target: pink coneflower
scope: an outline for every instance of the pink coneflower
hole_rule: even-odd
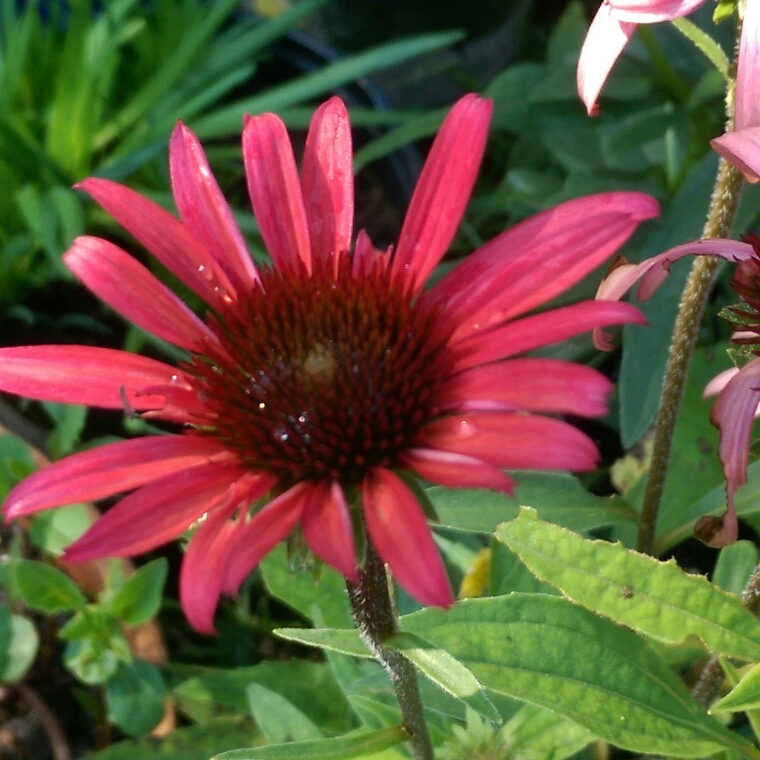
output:
[[[760,180],[760,79],[757,74],[760,63],[760,4],[755,0],[748,0],[744,7],[735,86],[735,116],[732,130],[711,141],[711,145],[720,155],[739,169],[748,182],[754,183]]]
[[[641,301],[650,298],[666,278],[673,263],[687,255],[714,255],[738,265],[732,284],[743,300],[743,304],[728,310],[740,331],[733,336],[733,343],[746,347],[743,352],[752,358],[740,368],[734,368],[721,373],[708,384],[704,396],[719,395],[709,417],[720,433],[719,456],[726,477],[727,511],[719,521],[705,516],[696,524],[695,533],[708,545],[719,548],[738,540],[738,522],[735,505],[735,493],[747,480],[748,458],[752,427],[760,402],[760,283],[760,237],[750,235],[742,242],[716,238],[699,240],[676,247],[636,265],[627,263],[617,267],[601,284],[596,297],[608,301],[620,298],[638,282],[637,296]],[[608,336],[597,328],[593,337],[598,348],[608,348]]]
[[[591,24],[581,49],[577,71],[577,85],[579,94],[590,115],[597,113],[597,99],[615,63],[623,51],[639,24],[659,23],[687,15],[695,10],[705,0],[603,0]]]
[[[67,561],[138,554],[172,539],[203,517],[189,544],[180,575],[181,603],[192,625],[209,632],[220,593],[232,594],[267,552],[296,529],[316,556],[354,581],[361,561],[356,540],[369,540],[406,590],[423,604],[446,606],[452,602],[451,588],[423,511],[407,481],[412,476],[448,486],[475,486],[510,492],[514,483],[501,468],[591,470],[598,459],[592,440],[567,422],[540,413],[594,416],[604,413],[610,382],[594,370],[556,359],[514,357],[601,325],[643,321],[631,305],[590,301],[540,314],[524,315],[569,288],[618,249],[641,221],[658,214],[657,201],[638,193],[609,193],[571,201],[517,225],[481,248],[427,292],[421,288],[449,246],[463,214],[485,146],[491,103],[469,94],[454,106],[434,142],[394,250],[377,251],[362,231],[352,247],[353,187],[350,129],[344,104],[335,97],[319,108],[309,130],[300,178],[284,125],[273,113],[246,119],[242,150],[251,200],[273,267],[256,270],[195,136],[179,124],[170,144],[171,179],[182,222],[132,190],[102,179],[87,179],[80,186],[211,307],[204,323],[133,258],[104,239],[79,237],[63,261],[92,291],[128,319],[189,352],[179,367],[123,352],[89,347],[35,346],[0,350],[0,389],[41,399],[134,411],[184,426],[179,434],[128,440],[74,455],[35,474],[12,490],[4,510],[12,518],[58,505],[130,492],[65,552]]]

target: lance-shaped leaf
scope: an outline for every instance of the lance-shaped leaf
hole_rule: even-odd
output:
[[[402,652],[410,660],[432,681],[445,691],[461,700],[481,714],[494,721],[500,721],[500,715],[486,695],[476,677],[461,663],[444,650],[433,645],[421,637],[410,633],[398,633],[388,639],[385,643],[389,646]],[[303,644],[354,656],[365,657],[372,656],[356,630],[316,629],[278,629],[274,632],[280,637]]]
[[[525,508],[516,520],[500,525],[495,536],[508,545],[537,577],[554,585],[570,598],[588,608],[653,637],[672,642],[680,642],[690,634],[695,634],[713,651],[747,660],[760,661],[760,625],[755,617],[743,607],[739,598],[710,583],[703,576],[685,574],[673,561],[665,563],[606,541],[591,541],[563,528],[540,521],[534,511]]]
[[[358,631],[354,629],[296,629],[280,628],[273,632],[282,638],[309,646],[317,647],[347,655],[366,658],[373,658],[372,654],[362,640]]]
[[[712,706],[711,711],[716,712],[725,710],[735,712],[760,709],[760,665],[755,665],[744,675],[738,683],[726,696],[719,700]]]
[[[216,755],[212,760],[345,760],[379,752],[407,740],[409,736],[403,728],[397,726],[374,731],[358,731],[338,738],[319,739],[246,749],[233,750]]]
[[[730,747],[757,758],[757,750],[700,710],[678,677],[640,636],[560,597],[526,594],[512,594],[502,597],[461,601],[449,610],[427,609],[402,618],[402,629],[416,633],[445,650],[471,670],[485,688],[551,709],[573,720],[612,744],[636,752],[697,758],[715,752],[722,747]]]
[[[447,692],[460,699],[481,714],[498,723],[501,719],[498,712],[485,694],[478,680],[465,666],[446,651],[435,646],[419,636],[409,633],[399,633],[386,640],[386,644],[400,651],[429,678]]]

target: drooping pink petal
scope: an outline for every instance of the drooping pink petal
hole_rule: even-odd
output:
[[[444,255],[459,226],[475,181],[485,147],[492,110],[492,102],[470,94],[460,99],[450,111],[436,137],[412,197],[394,254],[393,271],[408,278],[413,290],[418,290]]]
[[[237,295],[229,279],[213,257],[182,222],[167,211],[140,194],[120,184],[102,178],[87,178],[74,187],[84,190],[120,224],[187,286],[214,307],[223,308],[237,299]]]
[[[560,420],[526,413],[472,412],[439,419],[423,428],[418,437],[428,447],[479,458],[496,466],[510,469],[526,469],[587,471],[595,469],[599,458],[597,448],[587,436],[576,428]]]
[[[193,535],[182,561],[180,576],[180,602],[187,619],[200,632],[214,634],[213,619],[225,579],[225,569],[230,559],[230,550],[246,523],[240,514],[234,521],[230,519],[237,509],[245,509],[247,503],[262,496],[271,487],[271,480],[245,476],[235,483],[230,490],[227,503],[209,513]]]
[[[105,445],[76,454],[43,468],[21,482],[9,494],[3,507],[8,520],[55,506],[95,500],[134,489],[148,483],[214,459],[225,458],[226,451],[222,444],[211,438],[194,435],[169,435],[134,439]]]
[[[571,200],[519,223],[480,248],[439,282],[430,292],[433,304],[441,307],[446,317],[458,326],[453,337],[457,339],[504,322],[536,307],[570,288],[610,257],[630,236],[641,222],[659,214],[659,204],[649,195],[633,192],[612,192]]]
[[[292,531],[301,518],[304,510],[313,490],[313,485],[305,481],[295,485],[280,495],[254,515],[248,523],[236,533],[234,544],[230,547],[223,585],[223,591],[228,594],[235,594],[246,577],[272,549]]]
[[[638,309],[630,304],[614,301],[586,301],[552,310],[513,321],[499,327],[476,333],[456,343],[457,354],[456,369],[465,369],[525,352],[573,337],[596,328],[620,324],[646,324],[646,320]]]
[[[749,259],[755,255],[753,247],[746,243],[718,238],[695,241],[675,247],[661,254],[650,258],[639,264],[623,264],[616,267],[602,282],[597,291],[596,298],[600,300],[618,300],[640,280],[636,295],[639,300],[648,300],[668,276],[671,264],[687,255],[714,255],[735,263]],[[594,342],[597,347],[604,350],[610,347],[610,336],[598,328],[594,330]]]
[[[475,487],[496,490],[511,494],[514,489],[514,481],[498,468],[479,459],[465,455],[425,448],[415,448],[402,453],[401,460],[403,465],[421,477],[434,483],[451,487]]]
[[[444,566],[423,511],[414,495],[398,476],[389,470],[380,467],[372,469],[362,483],[363,508],[367,529],[371,540],[383,561],[388,564],[395,578],[410,595],[422,604],[448,608],[454,601],[450,584]]]
[[[176,295],[167,288],[134,258],[106,240],[88,236],[76,238],[71,248],[63,257],[64,264],[98,297],[127,319],[147,331],[182,348],[203,354],[218,343],[218,338]]]
[[[340,256],[350,249],[353,225],[354,207],[353,161],[351,132],[346,107],[338,97],[332,97],[315,112],[307,137],[301,174],[301,184],[311,240],[312,255],[326,260],[333,257],[336,272]]]
[[[580,98],[586,107],[589,115],[596,114],[599,94],[615,63],[635,31],[636,24],[613,16],[610,4],[603,2],[592,21],[586,36],[580,53],[577,70],[577,87]]]
[[[706,398],[716,395],[722,391],[728,383],[739,371],[738,367],[733,367],[718,374],[708,383],[703,392],[703,397]]]
[[[753,184],[760,180],[760,127],[748,127],[740,131],[727,132],[711,141],[711,145],[716,152],[740,171],[744,176],[747,182]],[[756,97],[760,98],[760,94]]]
[[[760,402],[760,359],[756,358],[747,364],[731,378],[720,393],[711,412],[711,420],[718,428],[720,432],[719,457],[722,463],[726,479],[729,511],[734,509],[733,502],[735,493],[747,480],[748,457],[751,433],[757,409]]]
[[[667,277],[671,264],[687,255],[713,255],[718,256],[730,262],[737,263],[753,257],[755,251],[750,244],[726,239],[715,238],[695,241],[675,247],[661,254],[650,258],[639,264],[624,264],[616,267],[601,283],[596,296],[599,300],[618,300],[637,282],[641,280],[636,295],[639,300],[648,300],[664,281]]]
[[[224,463],[206,463],[170,475],[144,486],[121,500],[102,517],[79,539],[66,549],[64,560],[72,562],[80,562],[102,557],[117,557],[132,556],[152,549],[177,537],[204,513],[227,502],[232,485],[241,478],[252,476],[241,468]],[[271,479],[270,475],[260,474],[261,478]]]
[[[143,395],[140,391],[147,387],[173,386],[190,388],[182,372],[170,366],[149,358],[116,350],[82,346],[47,345],[8,348],[0,349],[0,390],[40,400],[77,404],[112,409],[124,409],[125,404],[138,411],[162,409],[166,398],[159,394]]]
[[[760,82],[757,77],[760,66],[760,7],[758,3],[748,0],[745,4],[740,43],[735,88],[735,112],[734,129],[738,132],[754,128],[760,128]]]
[[[474,368],[457,374],[447,380],[441,391],[441,406],[444,411],[460,412],[473,411],[515,411],[519,410],[573,414],[592,417],[605,415],[607,408],[607,401],[613,385],[606,377],[594,369],[562,360],[532,357],[516,359]]]
[[[310,549],[321,559],[353,582],[358,582],[358,571],[350,509],[341,486],[336,482],[322,482],[313,486],[301,520],[304,537]]]
[[[239,291],[244,292],[260,280],[255,266],[233,215],[212,173],[203,149],[194,134],[179,121],[170,140],[170,174],[174,198],[183,223],[213,256]]]
[[[243,135],[243,153],[249,194],[260,231],[272,260],[277,268],[287,269],[293,266],[300,260],[309,272],[311,271],[311,249],[308,225],[296,164],[287,130],[281,120],[274,114],[266,113],[255,117],[247,117]]]
[[[611,14],[619,20],[637,23],[658,23],[678,18],[690,14],[700,6],[706,0],[605,0],[605,4],[609,6]]]

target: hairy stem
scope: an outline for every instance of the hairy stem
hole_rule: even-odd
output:
[[[682,296],[669,353],[660,405],[655,426],[652,461],[640,517],[637,550],[652,555],[658,514],[668,466],[673,434],[691,358],[694,350],[702,316],[710,291],[717,264],[716,257],[698,257],[694,263]],[[728,237],[735,215],[742,183],[742,176],[734,167],[721,159],[709,211],[702,238]]]
[[[348,593],[354,617],[363,639],[390,677],[401,711],[404,727],[408,734],[414,760],[433,760],[434,754],[423,711],[417,680],[417,675],[413,664],[400,653],[385,646],[383,642],[398,631],[396,615],[390,597],[388,579],[384,565],[372,545],[368,543],[365,564],[357,584],[347,581]]]

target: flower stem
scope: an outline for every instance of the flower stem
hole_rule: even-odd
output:
[[[684,290],[676,321],[666,369],[661,401],[656,421],[651,466],[640,517],[637,550],[652,555],[658,513],[668,467],[673,434],[690,362],[696,342],[702,317],[717,266],[717,258],[704,256],[695,260]],[[735,216],[742,183],[742,175],[733,167],[721,158],[709,210],[702,238],[728,237]]]
[[[393,685],[402,716],[404,728],[409,735],[414,760],[433,760],[434,754],[424,715],[415,669],[412,663],[400,653],[387,647],[382,642],[398,631],[396,615],[390,597],[388,579],[384,565],[370,542],[368,542],[365,564],[357,584],[347,581],[347,588],[354,617],[363,640],[386,671]]]

